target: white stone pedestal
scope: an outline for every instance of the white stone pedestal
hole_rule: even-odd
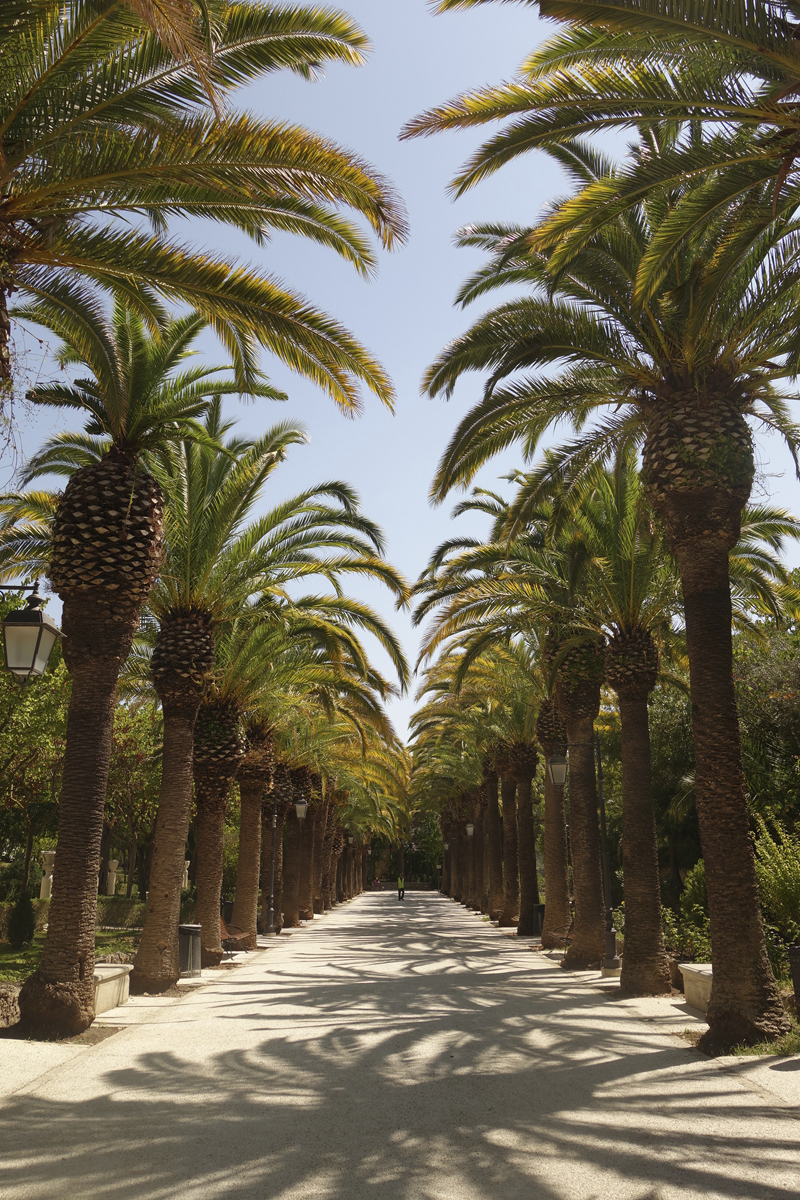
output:
[[[108,869],[106,885],[106,895],[114,897],[116,889],[117,871],[119,864],[119,860],[108,860]]]
[[[55,851],[42,851],[42,866],[44,872],[40,887],[40,899],[45,900],[51,899],[53,874],[55,857],[56,857]]]

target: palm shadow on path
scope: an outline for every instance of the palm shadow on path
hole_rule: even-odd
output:
[[[788,1109],[772,1105],[673,1037],[655,1034],[613,1002],[439,896],[409,893],[403,910],[389,894],[367,894],[174,1008],[155,1025],[127,1029],[6,1103],[1,1113],[0,1198],[95,1197],[122,1200],[162,1197],[291,1200],[304,1196],[354,1200],[578,1200],[706,1197],[787,1200],[800,1190],[800,1125]]]

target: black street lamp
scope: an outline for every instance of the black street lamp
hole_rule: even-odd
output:
[[[603,884],[605,907],[605,957],[602,965],[604,970],[620,970],[621,963],[616,951],[616,930],[613,923],[613,912],[611,892],[611,880],[607,836],[604,784],[599,736],[595,733],[590,743],[573,743],[572,746],[590,746],[594,749],[599,807]],[[567,776],[567,760],[563,755],[556,753],[548,761],[548,769],[551,780],[555,786],[560,788],[565,785]]]
[[[468,838],[472,838],[474,833],[474,824],[470,821],[466,826],[466,831]]]
[[[303,797],[301,799],[295,802],[295,808],[297,819],[302,822],[306,816],[308,808],[308,803]]]
[[[2,620],[2,630],[5,665],[23,687],[31,677],[44,675],[49,658],[61,632],[57,625],[42,609],[43,598],[38,595],[38,579],[34,583],[25,608],[12,611]],[[30,585],[4,585],[0,585],[0,594],[7,591],[27,591]]]

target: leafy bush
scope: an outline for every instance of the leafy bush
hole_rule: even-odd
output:
[[[8,921],[8,940],[13,949],[20,949],[33,941],[35,932],[36,921],[32,901],[26,890],[20,894],[10,913]]]
[[[662,910],[662,922],[666,950],[680,961],[691,962],[711,962],[710,922],[707,914],[699,905],[692,908],[679,920],[671,909],[665,906]]]
[[[24,859],[20,857],[7,864],[0,864],[0,903],[12,903],[18,895],[22,881],[24,866]],[[30,861],[28,885],[28,893],[32,896],[38,893],[42,875],[42,870],[35,856]]]
[[[757,815],[758,834],[755,840],[756,866],[761,904],[766,919],[785,944],[800,941],[800,837],[788,833],[777,820],[773,823],[776,836],[772,835],[764,819]]]
[[[708,907],[704,861],[702,857],[688,873],[684,881],[684,887],[680,900],[680,905],[682,920],[697,925],[701,925],[708,920]]]

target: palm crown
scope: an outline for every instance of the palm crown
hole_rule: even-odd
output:
[[[537,0],[538,12],[567,26],[530,53],[514,81],[471,91],[414,119],[406,128],[406,136],[502,122],[503,127],[477,150],[451,185],[458,195],[519,155],[608,130],[651,130],[669,121],[672,138],[660,153],[629,164],[625,171],[594,183],[562,216],[561,229],[581,227],[584,235],[645,195],[692,180],[700,186],[684,198],[658,235],[665,258],[704,220],[728,206],[736,207],[738,224],[729,251],[743,255],[775,217],[789,220],[798,203],[800,112],[795,98],[800,77],[800,52],[795,29],[800,7],[789,0],[739,0],[711,5],[688,0],[664,4],[662,0]],[[440,0],[439,11],[472,7],[488,0]],[[657,286],[656,279],[645,272],[639,286]]]
[[[554,252],[535,245],[538,229],[481,226],[463,231],[460,243],[491,250],[491,262],[465,285],[459,297],[465,304],[503,285],[527,283],[534,293],[494,309],[448,347],[425,374],[428,392],[450,394],[462,372],[477,370],[490,372],[483,400],[461,422],[440,464],[432,494],[440,500],[452,486],[468,482],[483,461],[514,441],[521,440],[529,456],[546,428],[567,419],[581,435],[564,449],[560,460],[573,473],[632,438],[639,439],[687,393],[779,429],[793,445],[796,433],[785,404],[799,349],[794,312],[798,270],[786,257],[777,232],[766,232],[748,259],[733,266],[720,262],[715,254],[727,217],[708,227],[674,259],[659,294],[641,306],[633,293],[639,268],[670,208],[667,197],[653,197],[596,230],[590,242],[565,263],[553,264]],[[611,164],[575,143],[556,154],[582,185],[609,174]],[[533,366],[538,373],[500,385],[508,376]],[[614,410],[592,424],[589,419],[608,409]]]
[[[375,264],[367,238],[339,209],[349,208],[363,216],[386,246],[403,237],[404,219],[390,186],[355,156],[297,127],[230,112],[217,117],[188,57],[175,51],[144,23],[134,6],[111,0],[38,0],[34,5],[5,6],[0,28],[4,50],[0,67],[0,146],[4,173],[0,217],[0,292],[21,288],[40,299],[70,307],[82,299],[88,282],[125,290],[131,304],[152,316],[159,293],[201,311],[226,344],[243,379],[253,374],[256,341],[326,388],[345,409],[358,406],[357,380],[388,401],[392,391],[383,372],[343,328],[275,281],[212,256],[197,254],[164,236],[171,215],[202,217],[234,226],[261,243],[273,229],[297,233],[335,249],[364,274]],[[287,68],[309,75],[325,59],[360,63],[367,41],[350,19],[332,11],[208,0],[212,54],[208,77],[219,100],[265,72]]]

